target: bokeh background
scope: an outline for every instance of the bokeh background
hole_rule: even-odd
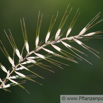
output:
[[[55,73],[52,73],[36,66],[30,69],[38,73],[44,77],[45,77],[45,80],[37,78],[34,79],[43,84],[43,86],[41,86],[37,84],[30,81],[28,81],[23,85],[30,93],[31,94],[26,93],[23,89],[17,86],[9,88],[12,92],[11,93],[0,90],[0,103],[59,103],[60,101],[60,95],[65,94],[69,95],[78,94],[92,94],[96,95],[100,94],[103,95],[103,40],[101,39],[92,39],[94,40],[84,41],[84,43],[100,52],[99,57],[100,55],[100,59],[99,59],[92,54],[87,51],[74,43],[71,43],[71,45],[75,46],[79,49],[80,49],[87,54],[89,56],[85,58],[89,60],[89,61],[93,63],[93,65],[91,65],[84,61],[79,61],[78,60],[79,64],[75,64],[68,61],[65,61],[61,59],[61,61],[61,62],[65,62],[69,64],[70,65],[69,67],[63,66],[63,70],[50,64],[53,67],[51,69],[55,71]],[[81,13],[79,17],[74,26],[74,28],[70,35],[77,35],[82,28],[99,12],[102,11],[101,15],[98,20],[102,19],[103,17],[103,1],[101,0],[0,0],[0,39],[4,44],[10,55],[12,55],[12,48],[5,35],[3,31],[4,28],[8,33],[8,29],[10,29],[11,30],[16,43],[20,51],[23,45],[23,40],[20,23],[20,18],[25,18],[28,36],[31,51],[35,46],[35,39],[36,23],[39,10],[43,13],[43,18],[41,32],[40,37],[41,35],[40,40],[43,41],[47,32],[51,18],[53,14],[56,15],[56,12],[59,11],[59,15],[57,20],[53,29],[52,35],[50,36],[54,36],[59,24],[62,17],[68,4],[70,4],[70,7],[73,7],[73,10],[64,27],[64,29],[69,26],[70,22],[72,19],[77,9],[80,8]],[[8,69],[10,69],[10,65],[7,60],[6,58],[0,50],[0,62],[5,65]],[[90,31],[94,31],[103,30],[103,22],[88,30]],[[0,69],[0,77],[4,77],[5,75]],[[42,62],[49,64],[47,62],[43,61]],[[29,75],[30,73],[25,72]],[[60,60],[60,59],[56,58],[58,60]]]

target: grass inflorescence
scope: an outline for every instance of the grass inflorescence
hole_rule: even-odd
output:
[[[100,15],[100,11],[77,35],[73,36],[69,36],[78,17],[80,13],[78,9],[73,18],[65,34],[64,35],[63,28],[72,10],[72,7],[68,12],[69,4],[61,20],[56,33],[52,39],[50,38],[51,32],[53,28],[58,16],[58,11],[56,17],[52,16],[48,30],[44,42],[45,40],[44,44],[41,45],[39,39],[40,35],[40,31],[42,20],[43,14],[42,14],[39,12],[38,16],[36,32],[35,47],[36,48],[31,51],[30,52],[26,28],[25,22],[24,18],[20,20],[22,31],[23,36],[24,40],[24,44],[21,53],[17,46],[10,30],[9,28],[9,36],[5,30],[4,31],[13,49],[13,58],[10,56],[7,50],[1,40],[0,41],[2,47],[0,47],[1,50],[4,54],[8,60],[11,65],[11,68],[13,69],[10,70],[7,68],[1,63],[0,64],[0,68],[6,73],[6,77],[2,79],[0,77],[0,89],[5,89],[3,90],[9,91],[11,91],[7,89],[12,86],[18,85],[29,93],[22,85],[22,83],[26,83],[23,81],[19,82],[16,80],[21,79],[26,79],[37,83],[41,85],[43,85],[33,79],[32,80],[32,76],[28,76],[21,72],[23,70],[25,70],[40,78],[44,79],[45,78],[31,70],[30,70],[28,65],[30,64],[38,66],[44,69],[54,73],[55,72],[51,69],[48,68],[50,67],[46,64],[41,63],[40,61],[43,60],[61,68],[63,67],[60,65],[64,65],[69,66],[69,65],[64,63],[60,61],[54,60],[56,59],[51,58],[53,55],[60,58],[76,63],[78,63],[78,61],[74,59],[84,60],[90,64],[93,64],[79,54],[85,55],[87,55],[86,54],[75,47],[74,47],[68,43],[71,42],[75,42],[93,54],[99,59],[98,52],[85,44],[81,41],[85,38],[88,39],[95,38],[93,37],[97,38],[101,35],[96,35],[102,33],[103,33],[103,30],[99,31],[89,32],[91,33],[86,33],[87,31],[88,30],[102,21],[103,21],[103,19],[100,20],[95,23],[94,23],[98,18]],[[62,45],[67,48],[68,48],[68,51],[67,51],[56,45],[58,43]],[[53,47],[57,52],[47,48],[48,45]],[[18,58],[18,63],[16,63],[14,58],[15,56],[16,54]],[[39,53],[40,50],[42,50],[46,52],[46,54]],[[24,52],[26,52],[25,56],[24,57]],[[70,51],[72,52],[69,52]]]

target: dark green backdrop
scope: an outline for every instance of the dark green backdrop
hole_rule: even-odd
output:
[[[34,71],[36,71],[47,79],[43,80],[38,78],[35,79],[44,85],[42,86],[41,86],[35,83],[29,81],[25,84],[24,85],[26,88],[30,93],[31,94],[27,94],[24,90],[17,86],[9,88],[12,92],[11,93],[0,90],[0,103],[59,103],[61,93],[62,94],[66,94],[70,95],[75,94],[94,94],[98,95],[99,94],[103,95],[103,40],[99,40],[93,39],[95,40],[84,41],[84,43],[91,47],[92,47],[100,52],[99,57],[100,55],[100,59],[96,58],[95,56],[83,49],[84,52],[88,54],[88,58],[86,58],[94,64],[92,65],[91,65],[85,62],[78,61],[79,63],[80,64],[76,64],[69,62],[65,61],[63,61],[71,65],[69,67],[63,66],[64,70],[62,70],[59,68],[52,65],[51,64],[52,68],[56,73],[54,74],[48,71],[42,69],[38,67],[30,68]],[[53,14],[56,15],[56,12],[59,11],[59,14],[58,19],[55,26],[54,27],[52,35],[54,36],[54,34],[56,31],[61,19],[68,4],[70,3],[70,6],[73,7],[73,10],[70,17],[66,23],[64,27],[65,28],[69,25],[70,21],[78,8],[80,8],[81,13],[74,27],[73,31],[70,35],[75,35],[79,33],[79,32],[96,14],[101,11],[101,15],[99,19],[103,18],[103,1],[101,0],[0,0],[0,40],[2,40],[6,48],[11,55],[12,55],[12,49],[3,31],[4,28],[6,31],[10,28],[12,32],[14,38],[19,49],[21,49],[23,44],[23,40],[21,31],[20,22],[20,18],[25,18],[28,35],[30,45],[30,49],[34,48],[35,33],[36,27],[36,23],[39,10],[43,13],[43,19],[41,31],[41,36],[40,40],[44,40],[45,36],[47,32],[51,17]],[[8,62],[6,58],[0,50],[0,62],[10,69],[10,65]],[[92,30],[89,31],[103,30],[103,22],[90,29]],[[0,69],[0,77],[4,76],[3,72]],[[79,49],[79,46],[78,46],[73,43],[73,45],[78,47]]]

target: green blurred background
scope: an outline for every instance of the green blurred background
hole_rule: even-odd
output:
[[[36,67],[31,68],[31,70],[35,71],[44,77],[45,77],[45,80],[37,78],[34,79],[43,84],[43,86],[41,86],[37,84],[30,81],[29,81],[25,84],[24,85],[26,89],[30,92],[30,94],[26,93],[23,89],[17,86],[9,88],[12,92],[11,93],[0,90],[0,103],[59,103],[60,101],[60,95],[65,94],[71,95],[74,94],[94,94],[98,95],[99,94],[103,95],[103,40],[101,39],[98,40],[94,39],[88,41],[84,41],[84,43],[100,52],[99,57],[100,55],[100,59],[97,58],[93,55],[79,46],[74,43],[70,43],[80,49],[88,55],[87,59],[93,63],[93,65],[88,64],[84,61],[79,61],[78,60],[79,64],[75,64],[67,61],[62,60],[60,61],[65,62],[70,65],[69,67],[63,66],[64,70],[61,70],[61,69],[50,64],[52,67],[51,69],[55,71],[57,73],[52,73],[41,68],[34,66]],[[11,29],[14,38],[19,49],[21,50],[21,49],[23,45],[23,41],[20,23],[20,18],[25,18],[28,35],[29,42],[30,46],[30,50],[31,50],[35,47],[34,44],[35,39],[36,23],[39,10],[43,13],[43,19],[41,31],[40,38],[41,41],[45,39],[45,36],[47,32],[51,18],[53,14],[56,15],[56,12],[59,11],[59,15],[55,25],[51,36],[54,36],[54,34],[58,28],[58,26],[63,15],[68,4],[70,4],[70,7],[73,7],[73,10],[64,27],[64,30],[69,25],[77,9],[80,8],[81,13],[77,21],[71,34],[69,35],[77,35],[82,28],[99,12],[101,11],[102,12],[100,17],[98,20],[102,19],[103,17],[103,1],[101,0],[0,0],[0,40],[2,40],[6,48],[10,54],[11,56],[12,54],[12,49],[3,31],[4,28],[8,33],[8,29]],[[0,50],[0,62],[5,65],[8,69],[10,68],[10,64],[8,62],[6,58]],[[94,31],[103,30],[103,22],[88,30],[90,31]],[[0,69],[0,77],[4,77],[5,75]],[[25,72],[29,75],[30,73]],[[43,61],[43,62],[48,64],[48,63]],[[59,60],[61,59],[56,59]]]

